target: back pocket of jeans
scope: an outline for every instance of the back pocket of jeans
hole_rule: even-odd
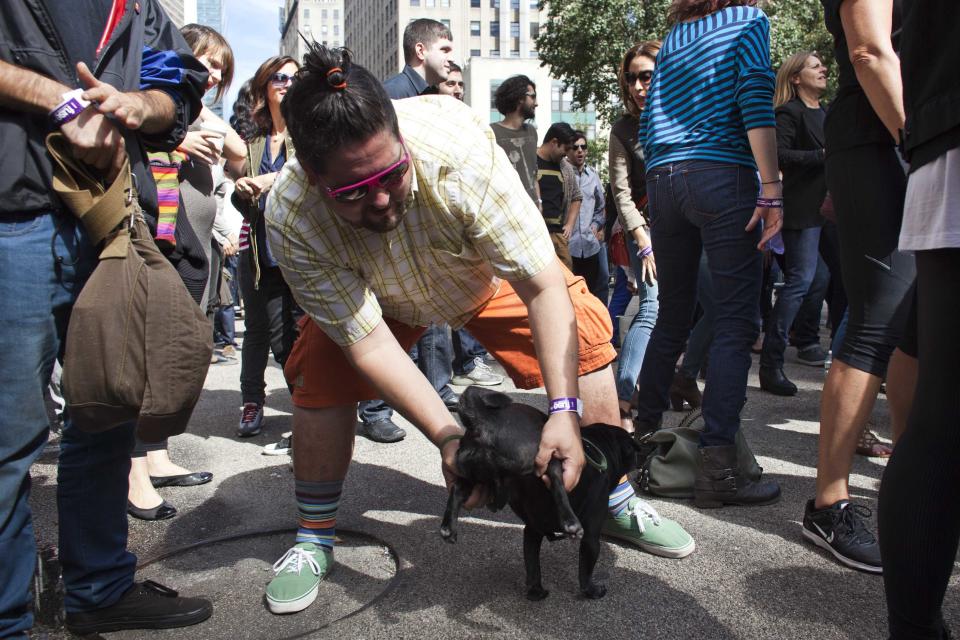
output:
[[[738,165],[715,164],[707,166],[680,171],[680,177],[683,184],[688,206],[693,212],[707,218],[715,218],[743,206],[739,183],[741,169]]]

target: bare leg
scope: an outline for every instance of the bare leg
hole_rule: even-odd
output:
[[[815,508],[824,508],[840,500],[849,498],[848,479],[858,438],[874,406],[881,382],[880,378],[835,360],[825,380],[821,401],[821,421],[819,442]]]
[[[618,400],[620,416],[619,421],[620,427],[629,432],[633,432],[634,430],[632,412],[632,408],[630,403],[622,400]]]
[[[897,349],[892,354],[888,369],[886,391],[891,419],[892,435],[895,445],[905,430],[912,405],[917,382],[918,368],[918,360]]]
[[[160,505],[164,500],[153,486],[150,480],[147,460],[145,456],[132,457],[129,477],[128,500],[135,506],[142,509],[151,509]]]
[[[356,420],[356,403],[323,409],[310,409],[294,407],[293,418],[294,445],[293,450],[294,474],[296,479],[311,482],[330,482],[344,479],[351,461],[354,443],[354,431]]]
[[[619,415],[619,408],[614,376],[611,367],[609,365],[579,377],[579,386],[580,394],[584,407],[584,414],[581,420],[582,424],[587,425],[597,423],[612,425],[622,424]],[[632,430],[632,424],[628,430]]]

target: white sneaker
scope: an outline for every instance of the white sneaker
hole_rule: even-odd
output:
[[[476,385],[485,386],[495,386],[501,384],[504,378],[494,372],[482,357],[476,357],[473,361],[475,366],[468,374],[455,376],[450,380],[454,384],[464,386]]]

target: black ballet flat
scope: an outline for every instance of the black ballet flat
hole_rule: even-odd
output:
[[[177,509],[166,501],[164,501],[156,507],[148,509],[136,507],[133,503],[128,500],[127,507],[128,514],[136,518],[149,521],[164,520],[174,517],[177,513]]]
[[[195,486],[205,484],[212,480],[213,474],[205,471],[184,474],[171,476],[164,476],[160,477],[150,476],[151,483],[154,488],[169,487],[184,487]]]

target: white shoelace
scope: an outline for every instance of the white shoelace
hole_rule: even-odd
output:
[[[300,574],[304,565],[308,565],[317,576],[322,572],[320,566],[315,557],[315,552],[308,551],[299,547],[292,547],[288,552],[273,565],[274,573],[279,574],[285,570],[293,573]]]
[[[493,371],[490,366],[486,363],[482,357],[475,357],[474,360],[475,365],[475,369],[479,370],[483,373],[493,375]]]
[[[627,514],[636,519],[639,530],[641,534],[645,532],[645,526],[643,522],[643,517],[648,517],[656,527],[661,523],[661,519],[657,511],[650,505],[641,499],[637,499],[633,506],[628,508]]]

